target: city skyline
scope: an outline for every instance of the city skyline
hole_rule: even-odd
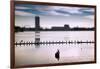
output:
[[[53,26],[64,26],[62,25],[67,24],[71,26],[69,27],[94,27],[94,20],[90,19],[86,19],[82,17],[80,19],[73,17],[57,16],[40,16],[40,26],[44,28],[51,28]],[[27,16],[29,17],[21,16],[15,16],[16,20],[15,21],[15,26],[28,27],[35,27],[35,16]]]

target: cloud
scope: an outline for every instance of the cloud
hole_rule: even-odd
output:
[[[31,9],[31,8],[19,6],[16,6],[15,9]]]
[[[86,8],[78,7],[74,7],[60,6],[51,6],[37,5],[16,5],[15,9],[16,9],[20,11],[24,11],[25,15],[27,12],[29,14],[30,13],[38,15],[55,15],[68,16],[84,16],[93,15],[94,13],[94,9],[92,8]],[[22,15],[23,15],[23,14],[22,13]]]
[[[90,12],[94,12],[94,9],[92,8],[88,8],[86,9],[82,9],[85,11]]]
[[[46,6],[36,5],[38,6],[34,6],[33,9],[33,10],[42,11],[51,11],[53,9],[49,7],[51,6]]]
[[[71,7],[57,7],[58,9],[56,10],[62,10],[60,11],[68,12],[72,14],[77,13],[82,13],[78,10],[81,8]]]
[[[81,16],[94,15],[94,9],[92,8],[79,7],[66,7],[62,6],[64,7],[55,6],[51,8],[56,9],[54,10],[58,12],[66,15],[67,14],[77,16]]]
[[[92,15],[88,15],[90,16],[85,16],[85,18],[88,18],[94,20],[94,16]]]
[[[33,14],[31,13],[26,12],[22,11],[17,11],[16,9],[15,14],[15,15],[24,16],[33,16]]]
[[[71,16],[68,14],[60,13],[56,11],[51,11],[50,14],[55,15],[67,16]]]
[[[51,15],[62,15],[69,16],[71,14],[77,13],[77,14],[81,13],[79,10],[80,8],[73,7],[75,8],[71,7],[66,7],[54,6],[48,6],[44,7],[40,7],[36,9],[35,7],[35,9],[40,12],[42,12],[46,13],[44,12],[49,13],[53,13]],[[54,14],[54,13],[55,13],[56,14]]]
[[[78,10],[84,14],[82,15],[88,15],[86,16],[90,15],[94,15],[94,9],[92,8],[85,8]]]

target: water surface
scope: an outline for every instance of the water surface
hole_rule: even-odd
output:
[[[18,46],[20,45],[15,46],[15,58],[16,66],[27,65],[43,64],[58,63],[62,63],[77,62],[92,61],[94,60],[94,44],[89,44],[86,43],[82,44],[51,44],[39,45],[38,49],[37,47],[36,49],[36,45],[24,45]],[[20,42],[21,40],[26,41],[32,41],[34,42],[36,37],[40,37],[40,41],[62,41],[77,40],[88,41],[86,40],[90,41],[94,41],[94,32],[92,31],[59,31],[61,32],[57,31],[51,31],[47,32],[44,31],[39,33],[31,32],[19,32],[15,34],[15,42]],[[60,52],[60,57],[59,61],[55,58],[55,54],[57,51],[58,49]]]

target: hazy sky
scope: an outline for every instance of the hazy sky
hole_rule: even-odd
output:
[[[15,24],[16,26],[20,26],[24,27],[22,26],[29,27],[34,27],[35,23],[35,18],[33,18],[37,15],[40,16],[40,25],[45,28],[48,27],[46,28],[50,28],[52,26],[64,26],[64,24],[67,24],[71,26],[69,27],[77,27],[75,26],[82,27],[94,27],[94,8],[86,8],[82,7],[84,8],[80,7],[79,8],[77,7],[73,7],[57,6],[51,6],[35,5],[27,5],[17,4],[15,7]]]

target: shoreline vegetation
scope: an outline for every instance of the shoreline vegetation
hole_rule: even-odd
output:
[[[64,27],[52,26],[54,27],[49,28],[45,28],[45,29],[41,27],[37,28],[30,27],[26,28],[26,27],[15,26],[14,29],[15,32],[19,32],[30,31],[94,31],[96,29],[93,27],[89,28],[81,27],[76,27],[70,28],[69,25],[64,25]]]

